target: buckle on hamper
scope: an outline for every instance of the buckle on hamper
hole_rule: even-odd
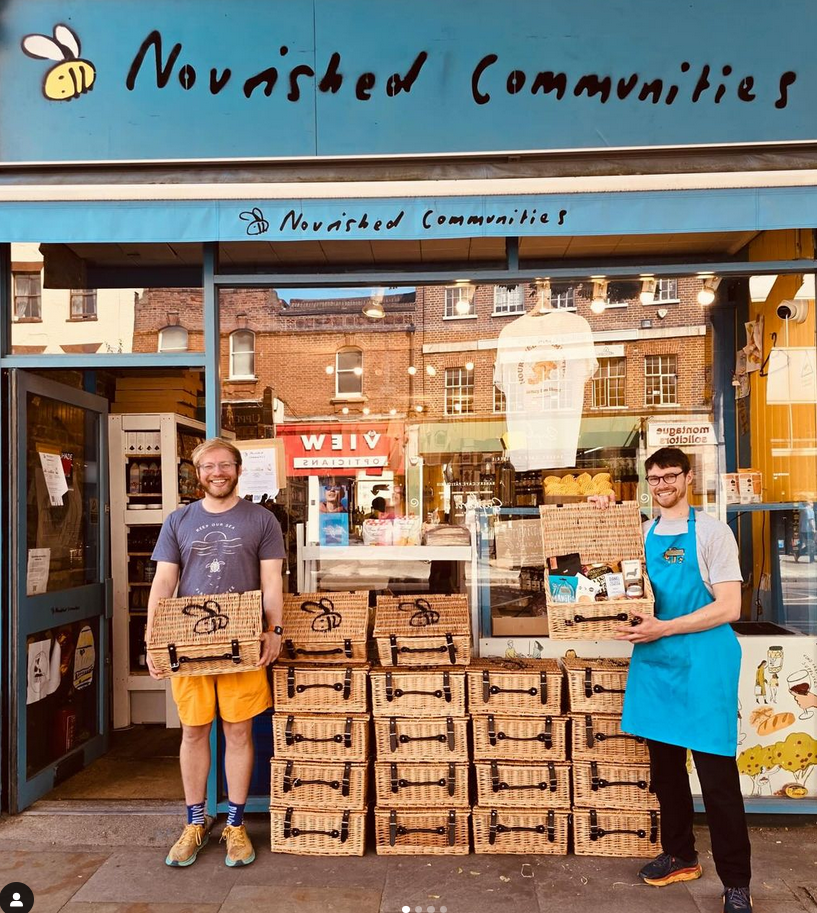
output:
[[[490,676],[488,670],[483,670],[483,702],[488,703],[491,695],[495,695],[501,693],[509,693],[526,694],[534,697],[540,689],[533,687],[522,689],[516,689],[502,688],[497,685],[490,685]],[[546,703],[546,680],[545,683],[545,694],[543,702]]]
[[[393,702],[394,698],[400,698],[408,695],[431,696],[439,699],[443,697],[448,704],[452,699],[452,694],[450,684],[450,675],[448,671],[443,671],[443,688],[431,691],[423,690],[406,690],[393,687],[393,673],[387,672],[385,677],[386,685],[386,698],[389,703]]]
[[[181,664],[203,662],[221,660],[231,660],[235,664],[241,664],[240,647],[238,639],[233,639],[230,643],[230,652],[226,652],[221,654],[197,657],[179,656],[175,644],[168,644],[167,648],[171,671],[175,672],[179,670]]]
[[[628,621],[629,617],[627,612],[621,612],[614,615],[587,617],[578,614],[574,615],[572,620],[566,619],[565,626],[571,626],[588,622],[591,623],[606,621]]]
[[[305,780],[299,777],[292,777],[293,761],[287,762],[283,780],[283,792],[287,793],[300,786],[315,785],[323,785],[335,790],[340,789],[343,796],[348,796],[350,789],[350,782],[351,762],[346,762],[344,766],[344,772],[342,781],[336,780],[327,781],[319,779],[311,780]]]
[[[547,811],[547,824],[539,824],[532,827],[517,826],[513,827],[501,824],[498,820],[498,813],[496,809],[492,809],[490,817],[489,836],[489,844],[494,845],[498,834],[513,832],[530,832],[542,834],[547,834],[548,842],[555,843],[555,815],[552,809]]]
[[[610,835],[633,835],[641,839],[647,838],[648,834],[645,829],[639,828],[635,830],[621,829],[606,830],[598,825],[598,819],[596,809],[590,810],[590,837],[591,841],[596,841],[600,838]],[[658,828],[658,817],[656,811],[652,810],[649,812],[651,824],[649,832],[649,841],[654,844],[657,842]]]
[[[309,829],[303,829],[292,826],[292,820],[293,808],[291,807],[286,809],[283,831],[283,835],[285,839],[295,838],[305,835],[319,835],[326,836],[344,843],[348,840],[350,811],[346,809],[342,815],[341,825],[340,829],[335,828],[328,831]]]
[[[390,765],[390,774],[391,792],[396,795],[401,788],[406,788],[412,786],[438,786],[442,788],[447,786],[449,795],[453,797],[456,789],[456,766],[453,762],[448,764],[448,776],[440,778],[436,780],[422,781],[411,781],[403,777],[398,777],[398,766],[393,761]]]
[[[397,636],[393,634],[389,635],[389,640],[391,656],[391,665],[398,665],[398,654],[423,653],[443,653],[448,652],[449,660],[453,666],[456,662],[456,647],[451,633],[445,633],[445,639],[446,643],[437,647],[430,647],[426,648],[402,646],[398,647],[397,642]]]
[[[596,742],[602,742],[615,739],[629,739],[641,744],[646,741],[643,737],[622,733],[617,734],[595,733],[593,728],[592,717],[589,715],[585,715],[585,725],[586,745],[590,750],[594,747]]]
[[[625,689],[617,689],[607,688],[599,684],[592,684],[592,669],[586,666],[584,680],[584,692],[586,698],[590,698],[594,694],[606,693],[615,694],[623,694]]]
[[[548,790],[552,792],[556,792],[558,784],[557,783],[555,766],[552,761],[548,761],[548,771],[549,777],[548,781],[541,781],[531,784],[517,784],[513,785],[499,779],[498,761],[491,760],[491,771],[492,791],[495,793],[503,791],[524,790],[528,790],[533,789],[543,791]]]
[[[306,684],[295,685],[295,669],[291,666],[287,671],[287,695],[291,700],[296,694],[302,694],[306,691],[312,689],[324,688],[343,693],[343,699],[348,701],[351,691],[352,669],[347,667],[343,682]]]
[[[447,840],[448,846],[454,846],[456,841],[456,811],[452,809],[448,811],[447,825],[429,828],[409,828],[403,825],[397,824],[397,813],[395,809],[391,809],[389,819],[389,838],[390,846],[395,846],[397,837],[415,833],[427,833],[443,835],[448,834]]]
[[[533,736],[525,737],[515,737],[507,735],[505,732],[496,730],[496,725],[494,715],[488,714],[488,732],[490,745],[495,747],[498,741],[539,741],[544,743],[546,748],[549,750],[553,747],[552,730],[552,716],[546,716],[545,721],[545,730]]]
[[[389,739],[390,749],[392,752],[396,751],[399,745],[403,745],[413,741],[430,741],[442,743],[447,743],[450,751],[455,751],[456,744],[454,722],[452,717],[446,717],[446,732],[439,734],[427,736],[413,736],[403,733],[398,736],[397,731],[397,717],[389,717]]]
[[[293,732],[295,716],[288,714],[285,730],[285,741],[287,746],[305,742],[319,743],[328,742],[333,742],[339,744],[343,744],[344,748],[350,749],[352,744],[351,734],[353,718],[347,716],[343,733],[337,733],[328,737],[308,737],[301,734]]]
[[[632,786],[642,790],[648,789],[649,784],[646,780],[628,781],[611,781],[599,776],[598,769],[598,763],[595,761],[591,761],[591,787],[592,791],[596,792],[601,788],[621,786]]]
[[[289,659],[296,659],[299,655],[308,656],[326,656],[342,654],[348,659],[353,659],[353,652],[351,639],[347,638],[343,640],[343,647],[339,647],[325,650],[311,650],[303,648],[296,648],[292,639],[287,639],[285,644]]]

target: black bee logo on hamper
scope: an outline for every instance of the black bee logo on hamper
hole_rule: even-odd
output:
[[[398,604],[398,611],[408,611],[415,610],[409,622],[411,627],[423,627],[435,625],[439,622],[440,618],[439,612],[432,608],[426,599],[417,599],[411,602],[402,602]]]
[[[262,210],[255,206],[251,211],[243,211],[238,215],[241,220],[249,223],[246,232],[247,236],[256,236],[266,233],[269,229],[269,223],[264,217]]]
[[[333,602],[329,599],[324,597],[317,602],[313,601],[306,601],[302,603],[301,609],[306,612],[313,613],[317,612],[311,623],[311,628],[314,632],[325,633],[333,630],[340,626],[342,622],[342,616],[340,612],[335,611]]]
[[[221,612],[219,603],[213,600],[207,600],[202,604],[190,603],[183,608],[183,613],[191,617],[197,617],[193,630],[195,634],[203,635],[212,634],[227,627],[230,621],[229,617]]]

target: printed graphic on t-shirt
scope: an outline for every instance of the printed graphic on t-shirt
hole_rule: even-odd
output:
[[[199,539],[192,540],[191,551],[200,567],[196,575],[197,579],[205,579],[209,582],[206,588],[201,587],[197,588],[196,593],[215,592],[231,592],[235,587],[228,587],[223,590],[217,588],[213,590],[213,582],[221,579],[229,567],[231,556],[235,555],[243,549],[241,536],[231,536],[228,532],[234,532],[236,528],[229,524],[222,524],[230,531],[218,530],[212,530]],[[200,527],[197,532],[202,530],[206,527]]]

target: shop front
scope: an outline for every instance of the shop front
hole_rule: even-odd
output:
[[[69,791],[123,732],[174,732],[178,721],[164,684],[146,676],[143,640],[152,546],[164,517],[199,494],[189,454],[202,438],[225,433],[248,455],[244,495],[264,504],[281,522],[287,546],[285,587],[289,593],[466,594],[475,649],[481,656],[626,656],[618,641],[564,642],[548,637],[539,509],[609,492],[652,513],[643,460],[661,446],[681,446],[693,461],[695,505],[730,524],[739,542],[744,579],[739,763],[753,810],[813,811],[817,786],[794,752],[775,763],[775,745],[817,737],[811,699],[817,691],[817,385],[814,272],[817,195],[810,49],[777,39],[777,13],[757,11],[738,40],[730,23],[738,5],[663,13],[661,55],[631,40],[656,11],[635,0],[620,15],[565,3],[541,4],[522,2],[502,11],[486,0],[464,12],[418,4],[411,16],[360,0],[339,19],[328,3],[197,5],[121,4],[116,37],[89,2],[77,2],[68,28],[57,3],[5,5],[0,43],[0,356],[5,392],[4,450],[13,484],[2,496],[4,554],[12,571],[3,590],[7,809],[18,812],[55,787]],[[814,10],[792,4],[792,29],[806,35]],[[60,64],[31,52],[48,45],[69,48]],[[259,769],[252,802],[266,810],[269,792]],[[714,50],[689,58],[703,30]],[[210,803],[221,801],[221,772],[213,771]],[[39,129],[14,130],[24,111]]]

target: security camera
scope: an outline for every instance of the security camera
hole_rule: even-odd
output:
[[[782,300],[777,308],[777,314],[780,319],[797,323],[804,323],[808,314],[808,301],[804,299]]]

